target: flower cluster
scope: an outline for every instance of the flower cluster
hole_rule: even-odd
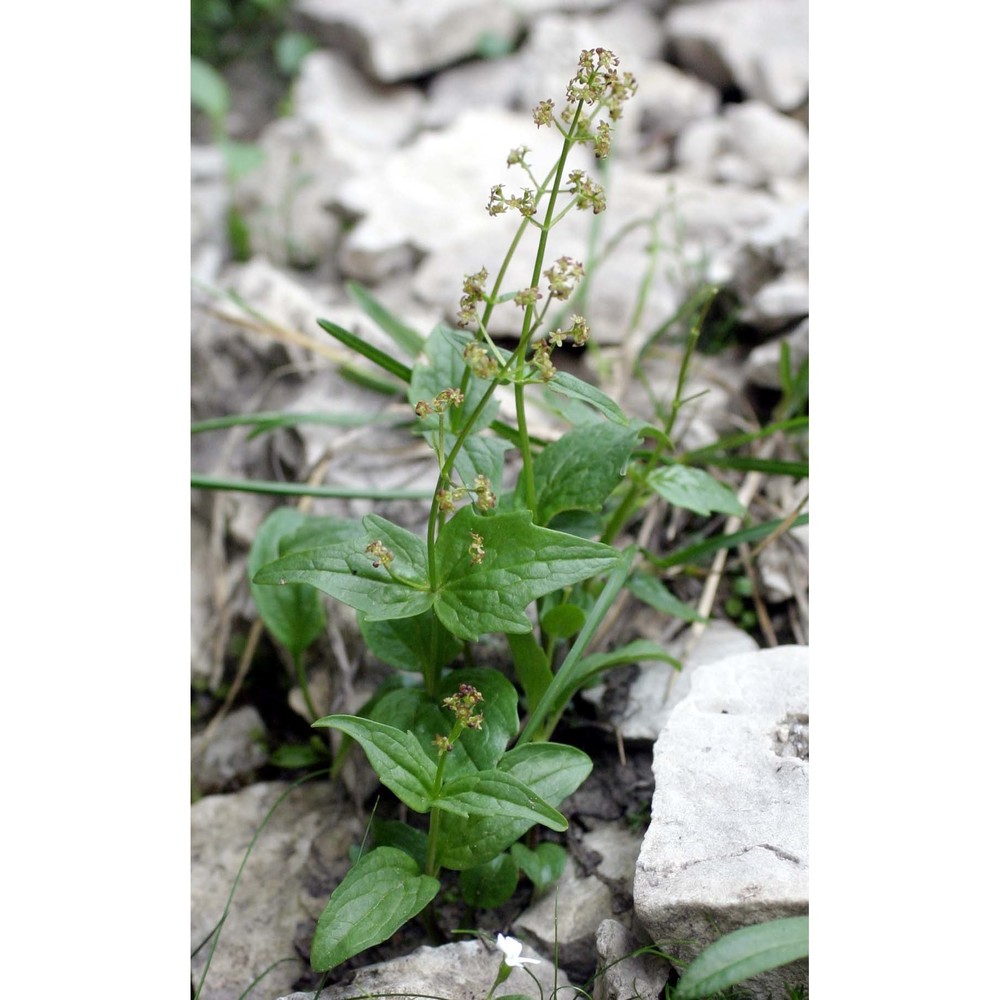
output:
[[[564,255],[558,259],[553,266],[543,272],[545,276],[549,281],[549,290],[554,299],[566,301],[584,274],[583,264]]]
[[[453,486],[449,489],[438,489],[436,496],[439,510],[443,513],[449,513],[455,509],[456,503],[466,496],[475,494],[474,506],[481,511],[485,512],[495,508],[497,500],[496,495],[491,489],[490,479],[482,474],[478,474],[474,481],[473,487]]]
[[[537,205],[535,193],[525,188],[521,196],[517,197],[503,195],[503,185],[495,185],[491,188],[489,201],[486,207],[490,217],[505,213],[509,209],[514,209],[520,212],[524,217],[531,217],[537,213]]]
[[[394,558],[393,552],[386,547],[379,539],[370,543],[365,550],[366,554],[374,557],[372,565],[376,569],[383,565],[388,569]]]
[[[577,169],[569,173],[570,192],[576,197],[576,208],[583,210],[590,207],[595,215],[606,210],[606,197],[603,187],[592,180],[584,171]]]
[[[448,388],[439,393],[432,401],[419,400],[415,406],[415,412],[418,417],[427,417],[431,412],[441,414],[450,406],[460,406],[464,400],[464,394],[457,388]]]
[[[489,274],[484,268],[475,274],[465,276],[463,282],[463,294],[460,300],[460,310],[458,318],[458,325],[464,327],[478,322],[478,316],[476,308],[477,304],[485,299],[485,284]]]
[[[483,716],[474,712],[476,705],[483,700],[484,696],[472,685],[462,683],[455,694],[443,699],[443,705],[455,714],[457,723],[466,728],[481,729],[483,722]]]
[[[482,563],[485,557],[484,538],[476,532],[469,531],[472,539],[468,550],[472,565],[478,565]]]
[[[537,287],[530,287],[519,291],[514,295],[513,300],[515,304],[523,308],[527,307],[542,298],[542,294]]]
[[[581,51],[576,76],[568,83],[566,98],[572,105],[582,101],[589,106],[599,102],[607,104],[611,120],[618,120],[621,116],[623,103],[636,93],[637,85],[634,75],[629,72],[618,74],[619,59],[609,50],[600,47]]]
[[[496,358],[491,354],[479,343],[470,341],[463,350],[463,359],[475,376],[484,379],[490,379],[495,376],[499,368],[499,364]]]
[[[551,354],[555,347],[561,347],[566,339],[570,340],[574,346],[581,346],[589,340],[590,331],[586,320],[581,315],[573,315],[570,329],[565,331],[561,329],[556,330],[532,345],[534,351],[530,362],[537,370],[542,381],[547,382],[554,378],[557,373],[557,369],[551,359]]]

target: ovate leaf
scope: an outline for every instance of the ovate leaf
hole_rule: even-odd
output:
[[[371,720],[352,716],[332,715],[315,721],[312,726],[334,728],[349,735],[361,745],[369,761],[384,785],[409,807],[424,814],[429,810],[437,766],[425,753],[415,735]]]
[[[302,584],[293,584],[280,588],[259,585],[251,582],[251,593],[266,628],[271,635],[294,655],[301,653],[319,636],[326,624],[320,595],[313,587]],[[310,520],[307,515],[293,508],[283,507],[272,512],[260,526],[251,546],[247,562],[249,578],[253,581],[255,573],[264,565],[278,558],[282,541]]]
[[[415,860],[404,852],[392,847],[380,847],[360,859],[334,891],[318,922],[311,950],[311,965],[314,971],[325,971],[368,948],[385,941],[408,920],[415,916],[436,896],[440,886],[438,880],[421,873]]]
[[[419,615],[403,619],[372,621],[362,612],[357,613],[359,628],[368,648],[374,656],[390,666],[406,671],[425,673],[454,659],[461,652],[461,644],[437,623],[431,610]],[[436,648],[433,631],[436,626],[438,632]]]
[[[597,512],[614,489],[621,481],[631,453],[638,440],[638,422],[625,426],[603,422],[595,422],[571,430],[541,451],[534,465],[535,492],[538,524],[547,525],[555,515],[568,510],[585,510]],[[517,495],[523,495],[523,474]]]
[[[473,640],[487,632],[528,632],[532,628],[523,608],[542,595],[608,571],[620,563],[620,553],[608,546],[533,525],[528,511],[479,518],[472,507],[465,507],[443,528],[436,547],[438,586],[434,599],[434,609],[445,626],[460,639]],[[473,531],[483,539],[484,557],[479,565],[473,562],[468,549]]]
[[[648,478],[648,485],[675,506],[691,510],[706,517],[713,511],[741,517],[745,510],[730,487],[720,482],[701,469],[679,465],[657,468]]]
[[[651,607],[665,614],[687,621],[705,621],[704,617],[698,614],[696,610],[685,604],[672,594],[658,578],[649,573],[637,572],[626,582],[627,588],[638,598]]]
[[[414,535],[378,516],[368,515],[363,520],[363,531],[344,542],[291,554],[264,566],[253,578],[255,584],[286,585],[292,583],[306,583],[365,613],[370,620],[404,618],[419,614],[433,605],[428,582],[425,544]],[[392,574],[365,550],[370,543],[380,541],[393,553]]]
[[[534,790],[506,771],[492,770],[465,775],[445,783],[439,796],[432,804],[453,813],[463,816],[483,815],[492,818],[527,820],[532,823],[539,823],[560,832],[568,828],[567,820],[555,809],[547,804]]]

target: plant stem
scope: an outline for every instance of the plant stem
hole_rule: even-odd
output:
[[[293,655],[293,661],[298,682],[304,698],[307,710],[314,721],[320,717],[312,701],[310,693],[301,650],[297,651]]]

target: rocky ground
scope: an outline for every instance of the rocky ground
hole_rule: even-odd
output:
[[[702,281],[717,283],[732,323],[718,322],[720,348],[701,354],[689,391],[709,390],[687,413],[679,438],[688,448],[749,425],[775,401],[782,343],[796,368],[808,355],[808,93],[806,0],[707,0],[687,3],[544,0],[414,2],[297,0],[294,23],[318,42],[287,92],[266,65],[249,59],[231,66],[229,134],[264,150],[263,167],[227,182],[225,158],[204,121],[195,120],[192,156],[192,415],[195,421],[260,410],[340,413],[344,426],[302,424],[254,438],[239,427],[193,437],[193,470],[215,477],[321,483],[365,491],[429,489],[436,469],[425,446],[391,421],[404,407],[346,379],[337,371],[345,352],[314,323],[324,316],[392,352],[392,344],[346,289],[358,281],[419,331],[454,320],[463,275],[502,260],[511,227],[484,211],[489,189],[508,179],[508,150],[528,144],[540,164],[551,157],[551,135],[534,129],[530,112],[540,98],[560,96],[583,47],[610,47],[640,83],[618,129],[598,238],[616,240],[616,250],[593,275],[588,312],[595,345],[578,370],[644,417],[647,394],[626,376],[639,349]],[[708,595],[709,626],[689,628],[639,607],[626,609],[618,627],[671,645],[685,669],[667,686],[662,662],[624,667],[577,701],[558,737],[594,755],[595,772],[561,810],[570,819],[569,862],[558,893],[559,977],[578,986],[644,942],[689,939],[807,908],[808,646],[807,531],[798,527],[758,556],[762,607],[742,619],[726,589]],[[200,996],[235,999],[261,974],[251,997],[274,998],[319,985],[307,961],[311,930],[363,833],[375,786],[363,759],[349,766],[343,784],[310,783],[287,792],[297,772],[274,766],[276,749],[309,740],[307,713],[280,654],[260,631],[246,581],[246,554],[258,526],[278,500],[247,493],[195,490],[192,495],[192,855],[192,950],[219,921],[250,838],[286,791],[246,864]],[[369,991],[484,997],[496,972],[497,952],[474,940],[433,947],[412,927],[331,977],[326,1000]],[[385,672],[364,653],[352,611],[331,605],[327,631],[308,663],[314,699],[341,712],[358,708]],[[522,938],[552,983],[556,895],[533,899],[525,889],[500,911],[475,915],[477,930]],[[600,997],[657,997],[673,971],[647,956],[618,964],[590,990]],[[766,517],[788,516],[807,495],[807,482],[735,474],[731,485]],[[585,259],[594,219],[575,212],[553,236],[561,252]],[[663,393],[673,391],[679,352],[667,348],[649,354],[644,374]],[[235,262],[226,229],[231,206],[246,220],[250,259]],[[314,501],[315,513],[354,517],[375,508],[362,498]],[[423,505],[400,500],[376,508],[402,524],[421,525]],[[677,595],[695,606],[705,599],[705,579],[676,580]],[[379,412],[382,424],[350,427],[348,417]],[[192,961],[196,987],[210,952],[205,946]],[[660,523],[664,536],[684,533],[684,521]],[[511,977],[508,992],[530,992],[533,983]]]

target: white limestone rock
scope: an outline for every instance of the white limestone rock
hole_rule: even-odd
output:
[[[767,284],[755,294],[742,313],[742,320],[765,331],[776,331],[786,328],[791,323],[801,320],[809,314],[809,287],[808,276],[803,272],[790,272],[782,275],[774,281]]]
[[[193,783],[201,794],[228,791],[236,784],[246,784],[256,771],[268,761],[268,754],[263,742],[266,735],[266,728],[257,709],[251,705],[245,705],[233,711],[223,718],[209,742],[201,733],[192,741],[191,758]]]
[[[295,788],[275,811],[248,858],[201,993],[204,1000],[230,1000],[245,991],[271,965],[296,954],[294,943],[300,923],[310,918],[300,900],[311,844],[331,815],[344,809],[329,781]],[[257,783],[235,794],[206,796],[191,807],[191,940],[193,949],[209,935],[224,912],[231,889],[251,839],[272,806],[289,785],[282,782]],[[262,996],[276,996],[288,991],[308,965],[305,961],[278,963],[255,987]],[[210,950],[207,945],[192,959],[192,983],[199,983]]]
[[[326,46],[349,52],[374,79],[387,83],[418,77],[475,54],[483,37],[489,35],[505,41],[513,41],[520,25],[520,17],[513,5],[482,0],[436,0],[432,4],[421,0],[373,0],[360,4],[339,0],[296,0],[295,9],[302,19],[306,31]]]
[[[668,41],[681,66],[720,88],[735,84],[748,95],[783,111],[794,110],[804,103],[808,94],[808,0],[709,0],[698,4],[671,5],[665,19]]]
[[[487,995],[495,979],[502,955],[496,948],[487,946],[480,940],[465,940],[437,947],[422,946],[409,955],[364,967],[348,974],[342,983],[324,989],[317,995],[315,991],[299,992],[283,996],[278,1000],[347,1000],[361,996],[429,997],[446,995],[453,1000],[479,1000]],[[524,968],[529,968],[546,989],[546,995],[573,991],[564,973],[556,969],[527,945],[523,950],[523,956],[538,960],[541,964],[513,969],[502,990],[529,994],[538,987]]]
[[[653,941],[687,961],[728,931],[778,917],[808,913],[808,647],[786,646],[733,656],[700,667],[693,677],[690,694],[673,711],[654,748],[652,819],[638,859],[634,889],[636,916]],[[754,995],[762,997],[785,982],[802,982],[805,970],[797,963],[755,981]]]
[[[670,970],[669,964],[658,956],[647,954],[635,955],[644,945],[627,928],[613,919],[605,919],[598,927],[595,944],[598,957],[598,973],[594,986],[594,1000],[658,1000],[662,995]]]

